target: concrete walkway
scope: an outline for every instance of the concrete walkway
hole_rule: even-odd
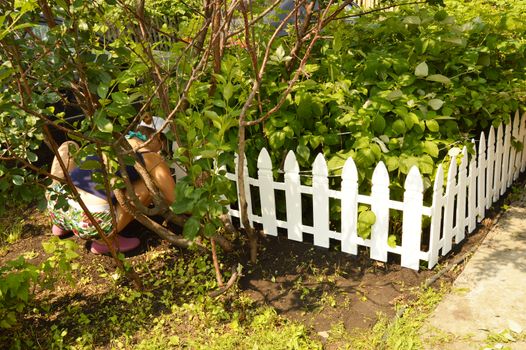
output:
[[[514,202],[488,234],[484,241],[466,265],[464,270],[455,282],[450,293],[446,295],[428,320],[422,331],[422,337],[427,349],[526,349],[526,194],[520,200]]]

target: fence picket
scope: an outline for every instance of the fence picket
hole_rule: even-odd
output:
[[[312,184],[313,194],[314,232],[315,232],[314,239],[314,245],[329,248],[329,196],[328,173],[327,164],[323,155],[320,152],[313,163],[313,186]]]
[[[371,232],[371,258],[380,261],[387,261],[387,245],[388,237],[389,215],[389,207],[388,205],[390,193],[389,188],[389,178],[387,170],[383,162],[380,162],[376,167],[373,173],[372,180],[371,203],[371,210],[376,214],[376,222],[373,224]]]
[[[440,237],[442,225],[442,210],[444,202],[443,189],[444,173],[442,164],[441,163],[437,169],[433,191],[433,197],[431,211],[431,216],[430,237],[428,253],[428,268],[430,269],[435,266],[438,261],[440,245]]]
[[[476,157],[471,157],[473,158],[469,161],[468,188],[468,207],[467,217],[469,218],[468,223],[468,233],[470,233],[475,229],[476,225],[476,221],[478,212],[477,203],[477,189],[478,191],[477,182],[478,172],[476,168]],[[472,141],[474,146],[476,144]]]
[[[450,251],[452,247],[452,241],[455,230],[454,229],[454,224],[453,220],[455,204],[455,199],[457,191],[456,181],[457,171],[457,161],[455,156],[450,161],[448,174],[447,179],[446,192],[445,196],[446,198],[444,219],[443,232],[444,232],[443,236],[442,255],[446,255]]]
[[[487,163],[486,180],[486,209],[490,208],[493,202],[493,192],[495,180],[495,175],[494,171],[495,163],[495,131],[492,125],[490,129],[488,141]]]
[[[285,182],[286,210],[287,214],[287,222],[288,238],[297,241],[302,241],[302,223],[301,200],[301,194],[300,190],[301,186],[299,172],[299,167],[294,152],[289,151],[286,158],[284,166],[285,176],[284,174]]]
[[[520,166],[518,158],[519,158],[519,153],[513,145],[511,145],[510,164],[509,169],[508,187],[511,186],[512,182],[517,179],[519,174]],[[516,143],[519,139],[519,124],[520,118],[518,110],[514,116],[512,126],[512,140]]]
[[[259,155],[257,164],[258,168],[259,191],[260,195],[263,230],[267,235],[277,236],[276,213],[276,207],[273,182],[272,164],[270,156],[266,148],[263,148]]]
[[[505,125],[504,140],[504,144],[502,152],[503,154],[502,165],[501,182],[500,195],[504,194],[509,184],[509,168],[511,149],[511,124]]]
[[[466,203],[467,181],[467,172],[468,156],[467,149],[468,148],[464,147],[461,154],[462,158],[458,173],[457,198],[456,214],[455,237],[455,243],[457,244],[462,241],[465,237],[465,228],[467,223],[466,216]]]
[[[481,222],[484,217],[486,205],[486,148],[487,147],[484,133],[481,133],[479,141],[479,145],[477,167],[478,174],[477,181],[477,187],[478,191],[477,200],[478,213],[477,222]]]
[[[520,168],[523,173],[526,169],[526,112],[521,116],[520,125],[520,140],[523,146],[521,152],[521,165]]]
[[[502,181],[502,169],[503,147],[503,128],[502,124],[497,128],[496,146],[495,157],[494,172],[493,195],[493,202],[495,202],[499,199],[500,195],[500,189]]]
[[[420,248],[422,233],[423,191],[423,180],[417,167],[413,166],[410,170],[404,185],[405,190],[404,195],[404,204],[402,227],[402,248],[401,265],[418,271],[420,259]]]
[[[356,255],[358,253],[356,240],[357,238],[357,223],[358,191],[358,176],[355,164],[352,158],[348,158],[342,170],[342,193],[341,197],[342,223],[342,242],[341,240],[342,251],[348,253]]]

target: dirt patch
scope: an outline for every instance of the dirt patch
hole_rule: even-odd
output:
[[[243,256],[224,259],[225,266],[237,260],[244,265],[243,276],[239,282],[241,293],[255,301],[256,305],[271,305],[281,315],[289,319],[303,323],[314,333],[329,331],[334,325],[342,325],[348,330],[371,327],[381,313],[390,317],[395,313],[394,305],[411,297],[427,278],[437,272],[427,270],[415,271],[401,267],[395,263],[381,263],[370,260],[364,249],[356,257],[333,250],[314,247],[310,244],[291,241],[280,237],[267,237],[262,239],[258,264],[250,265]],[[50,300],[53,309],[59,310],[71,303],[89,299],[94,308],[104,304],[104,292],[114,287],[106,277],[116,271],[111,257],[91,255],[88,243],[75,237],[70,237],[82,247],[78,261],[81,267],[80,278],[89,279],[91,283],[80,292],[70,285],[61,286],[49,294],[37,295],[37,299]],[[0,259],[0,264],[24,254],[33,262],[42,261],[45,257],[41,242],[51,236],[49,219],[36,209],[29,209],[21,240],[11,245]],[[174,249],[137,223],[132,223],[122,234],[140,236],[143,245],[128,258],[132,262],[142,262],[151,255]],[[440,262],[443,266],[455,256],[467,251],[481,240],[491,221],[486,221],[486,225],[468,237],[464,243]],[[452,281],[459,271],[454,271],[445,275],[441,280]],[[42,326],[52,324],[51,320],[35,320]],[[164,268],[151,266],[152,271]]]
[[[435,272],[429,270],[415,271],[401,267],[393,263],[384,264],[370,260],[363,251],[357,257],[339,252],[315,247],[308,244],[295,242],[282,238],[269,237],[264,241],[258,264],[247,271],[240,283],[241,289],[254,300],[261,304],[271,305],[283,316],[303,323],[317,333],[330,330],[334,325],[343,324],[347,330],[371,327],[377,320],[379,312],[390,317],[394,315],[396,303],[412,297],[414,291]],[[476,237],[472,236],[466,243],[466,247],[474,243]],[[454,277],[448,274],[445,279],[449,280]]]

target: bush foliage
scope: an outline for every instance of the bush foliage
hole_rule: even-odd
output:
[[[183,231],[189,239],[201,234],[212,235],[221,224],[218,218],[224,211],[223,204],[235,198],[233,187],[217,166],[233,167],[234,154],[240,145],[238,128],[243,109],[254,83],[254,65],[263,64],[263,55],[250,56],[242,30],[222,47],[219,61],[196,51],[187,38],[199,42],[203,12],[198,1],[179,3],[168,13],[176,17],[173,26],[162,25],[159,42],[146,43],[138,39],[141,24],[125,2],[53,2],[50,10],[59,21],[50,29],[42,25],[39,5],[33,1],[15,1],[15,11],[7,11],[1,22],[0,83],[3,87],[0,97],[0,130],[1,156],[9,161],[0,165],[0,201],[10,198],[27,201],[43,198],[42,186],[48,183],[35,174],[43,138],[42,126],[57,125],[72,138],[82,142],[80,156],[101,150],[115,160],[115,145],[129,126],[136,122],[137,102],[147,102],[152,113],[164,117],[174,112],[169,139],[178,140],[181,146],[172,158],[186,169],[189,175],[177,184],[177,200],[171,208],[176,214],[193,213]],[[296,83],[280,108],[264,123],[247,128],[247,150],[249,169],[254,172],[256,156],[263,147],[269,148],[276,168],[280,167],[288,150],[294,150],[302,167],[309,169],[318,151],[328,159],[330,171],[337,176],[346,158],[353,157],[358,168],[362,192],[367,192],[374,165],[383,160],[391,174],[393,198],[401,198],[404,177],[415,164],[424,175],[427,188],[431,185],[436,167],[453,147],[472,146],[470,141],[490,126],[510,122],[510,116],[525,99],[525,23],[521,17],[526,2],[483,1],[476,4],[450,0],[445,7],[423,4],[401,7],[391,11],[375,11],[363,16],[356,16],[360,10],[339,15],[347,18],[329,23],[321,32],[322,38],[315,43]],[[292,24],[287,27],[289,34],[268,43],[275,27],[261,20],[251,28],[257,54],[269,48],[271,53],[256,101],[246,109],[247,122],[259,118],[277,104],[299,65],[294,52],[296,36]],[[158,19],[167,10],[169,1],[154,1],[147,12]],[[230,31],[236,31],[242,15],[234,10]],[[70,105],[75,105],[82,118],[72,122]],[[214,33],[207,31],[203,43],[213,46]],[[264,2],[255,2],[251,10],[256,14],[263,9]],[[118,163],[111,163],[108,172],[112,178]],[[307,45],[302,45],[296,54],[303,54]]]

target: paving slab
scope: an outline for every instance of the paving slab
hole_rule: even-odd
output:
[[[478,349],[493,348],[487,345],[496,343],[490,339],[502,332],[509,341],[497,344],[495,348],[518,349],[526,349],[525,335],[526,327],[526,197],[513,203],[487,235],[485,239],[466,265],[463,271],[454,283],[451,292],[445,296],[428,320],[422,331],[422,337],[427,349]]]

